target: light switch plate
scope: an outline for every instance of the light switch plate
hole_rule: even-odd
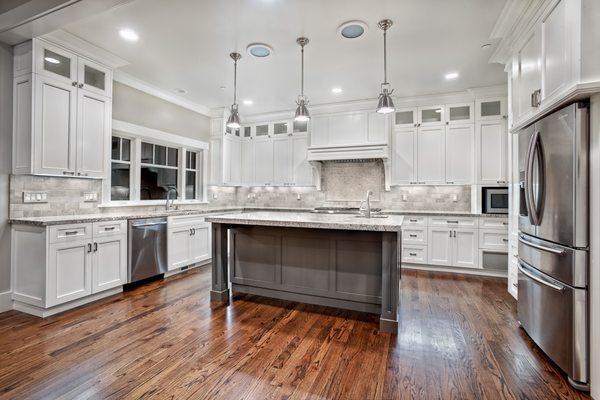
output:
[[[23,194],[23,203],[47,203],[47,192],[29,191],[24,191]]]

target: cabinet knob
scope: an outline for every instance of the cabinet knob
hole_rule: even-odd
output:
[[[83,88],[83,83],[80,83],[78,86],[78,88]]]
[[[73,87],[77,87],[77,82],[73,81],[72,84]]]

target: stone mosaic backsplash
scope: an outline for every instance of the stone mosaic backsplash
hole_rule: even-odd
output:
[[[206,207],[223,206],[239,207],[244,206],[257,207],[311,208],[321,206],[358,207],[365,196],[367,190],[373,190],[372,207],[387,209],[415,211],[471,211],[471,186],[393,186],[389,192],[384,190],[383,165],[381,161],[352,162],[325,162],[322,169],[322,191],[318,191],[313,187],[225,187],[209,186],[208,191],[208,205],[180,205],[179,209],[193,209]],[[156,206],[117,207],[99,208],[97,202],[84,202],[84,192],[97,192],[100,199],[102,187],[101,181],[75,178],[61,178],[24,175],[12,175],[10,181],[10,218],[103,213],[120,213],[130,211],[141,212],[164,209],[162,205]],[[43,191],[47,193],[47,203],[23,204],[23,191]]]

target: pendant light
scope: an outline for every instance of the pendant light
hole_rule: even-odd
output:
[[[381,91],[378,102],[377,111],[379,113],[385,114],[390,113],[395,111],[395,109],[392,98],[393,89],[389,91],[389,84],[387,81],[387,43],[386,41],[387,31],[392,25],[392,21],[389,19],[383,19],[378,24],[379,28],[383,30],[384,48],[384,81],[381,85]]]
[[[234,92],[233,103],[231,107],[230,114],[229,118],[228,118],[226,126],[232,129],[239,129],[241,125],[240,122],[240,117],[239,117],[236,93],[237,89],[237,61],[241,58],[241,54],[236,52],[231,52],[230,56],[234,61]]]
[[[301,47],[301,93],[298,97],[294,120],[300,122],[306,122],[310,120],[310,116],[307,107],[308,101],[304,95],[304,46],[309,43],[309,39],[305,37],[299,37],[296,41]]]

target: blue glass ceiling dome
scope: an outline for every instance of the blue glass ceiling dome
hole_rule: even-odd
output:
[[[348,39],[353,39],[360,38],[366,32],[367,28],[366,23],[356,20],[352,20],[354,21],[349,21],[345,22],[338,27],[338,32],[343,38]]]
[[[273,51],[272,47],[266,44],[262,43],[253,43],[247,46],[247,50],[248,54],[256,58],[265,58],[271,55]]]

